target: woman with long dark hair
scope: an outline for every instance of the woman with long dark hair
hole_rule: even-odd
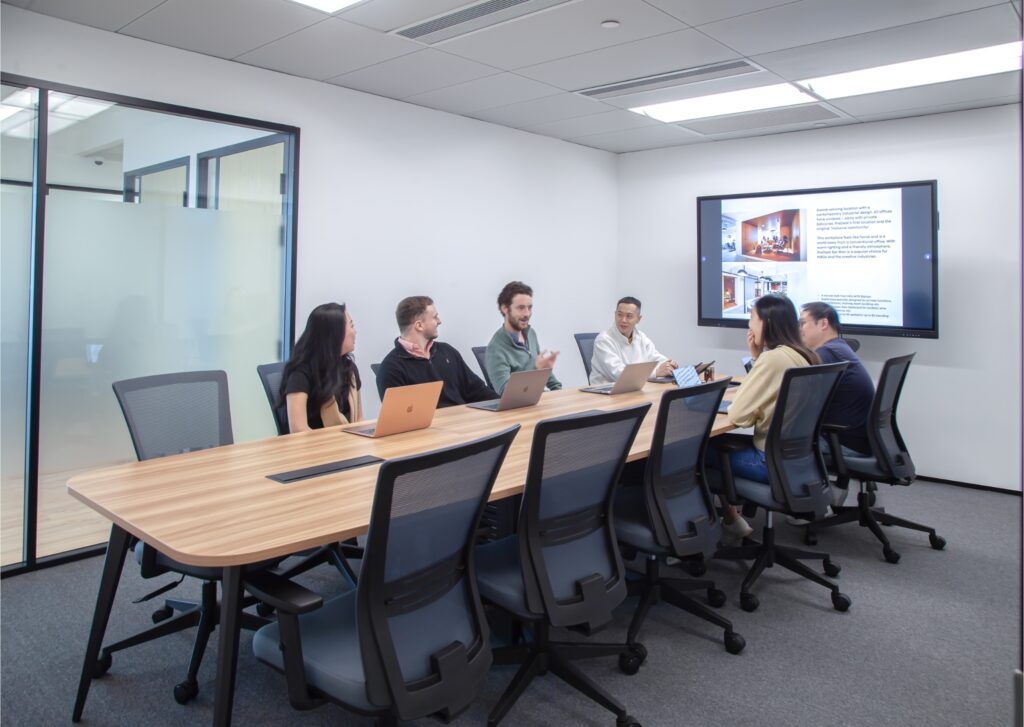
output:
[[[818,356],[801,342],[797,311],[791,300],[783,295],[770,294],[758,298],[751,312],[747,335],[747,343],[754,364],[737,391],[726,415],[732,423],[739,428],[754,427],[753,445],[745,450],[729,453],[730,464],[735,475],[748,479],[768,483],[768,477],[764,447],[767,433],[785,369],[820,364]],[[734,542],[752,534],[752,529],[732,505],[723,502],[723,528],[728,539]],[[711,455],[711,465],[715,466],[719,453],[715,450]]]
[[[283,371],[279,396],[279,406],[285,409],[291,433],[358,421],[362,418],[360,393],[361,383],[358,370],[351,355],[355,346],[356,332],[354,324],[344,304],[328,303],[317,306],[310,314],[304,331],[298,340]]]

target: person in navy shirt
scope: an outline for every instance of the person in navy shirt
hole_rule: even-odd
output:
[[[825,422],[850,427],[839,436],[840,445],[861,455],[871,455],[871,449],[866,430],[867,419],[875,391],[873,382],[857,355],[841,336],[841,328],[838,314],[832,306],[823,302],[811,302],[802,306],[800,317],[800,333],[804,344],[818,354],[823,364],[845,362],[849,364],[841,376],[831,403],[825,415]],[[834,501],[838,504],[845,500],[846,491],[834,487]]]

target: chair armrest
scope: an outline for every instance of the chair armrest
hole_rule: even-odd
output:
[[[268,571],[259,571],[245,576],[245,588],[258,599],[281,612],[292,614],[304,614],[320,608],[323,604],[323,600],[321,596],[275,573]]]
[[[822,432],[826,434],[829,446],[831,461],[841,487],[847,487],[849,480],[849,474],[842,451],[842,447],[839,440],[839,435],[844,432],[853,429],[848,425],[830,424],[826,423],[822,425]]]
[[[724,500],[733,505],[740,504],[740,499],[736,491],[729,453],[735,451],[741,451],[752,446],[752,437],[748,435],[732,434],[724,434],[712,438],[710,445],[719,451],[719,471],[721,475],[722,492],[718,493]]]
[[[742,434],[728,433],[713,437],[710,441],[710,444],[719,450],[724,452],[741,451],[752,446],[753,440],[752,436]]]

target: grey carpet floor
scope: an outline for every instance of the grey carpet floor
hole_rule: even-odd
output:
[[[661,725],[1010,725],[1013,718],[1012,672],[1021,660],[1021,498],[921,481],[910,488],[884,488],[880,496],[888,511],[935,526],[950,543],[944,552],[930,549],[926,535],[894,528],[885,530],[903,559],[897,566],[882,561],[880,547],[868,531],[849,525],[821,536],[818,549],[830,552],[843,569],[838,583],[854,602],[848,613],[834,612],[827,591],[777,567],[767,571],[755,589],[762,606],[753,614],[738,607],[741,565],[713,562],[708,573],[730,597],[721,611],[747,639],[746,651],[735,657],[724,652],[719,631],[663,603],[653,609],[641,636],[650,656],[637,676],[619,674],[613,659],[584,662],[585,671],[618,697],[646,727]],[[4,580],[0,586],[2,630],[0,720],[4,726],[68,724],[102,563],[99,557]],[[186,707],[173,702],[172,686],[184,677],[193,632],[188,631],[116,654],[110,674],[92,684],[83,725],[190,725],[211,723],[217,646],[215,634],[199,675],[200,695]],[[331,704],[307,713],[292,710],[287,702],[283,677],[252,657],[250,634],[242,634],[234,712],[235,725],[371,725]],[[536,681],[508,716],[507,725],[614,725],[614,717],[549,675]],[[154,602],[135,606],[129,601],[153,589],[127,564],[106,640],[121,638],[147,626]],[[481,724],[515,671],[506,667],[493,669],[476,703],[457,724]],[[324,566],[305,577],[306,584],[327,595],[343,587],[336,572]],[[601,640],[621,639],[636,601],[630,598],[617,612],[614,625],[600,635]],[[799,544],[799,531],[780,522],[779,541]],[[173,592],[173,597],[197,597],[199,588],[187,582]]]

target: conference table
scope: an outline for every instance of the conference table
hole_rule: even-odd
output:
[[[284,484],[270,479],[269,475],[367,455],[387,459],[417,454],[470,441],[519,423],[522,427],[510,449],[492,491],[491,501],[521,494],[525,482],[534,426],[541,420],[587,411],[619,409],[650,402],[651,407],[628,455],[629,462],[647,457],[662,394],[676,385],[647,383],[641,391],[613,396],[596,395],[573,389],[545,392],[538,405],[498,413],[461,406],[437,410],[430,428],[372,440],[341,431],[354,425],[316,430],[108,467],[74,476],[67,482],[68,493],[113,522],[72,720],[80,720],[132,535],[168,556],[189,565],[223,568],[222,599],[213,724],[230,725],[238,654],[244,566],[361,535],[367,532],[379,463]],[[724,414],[717,415],[711,436],[734,429]]]

